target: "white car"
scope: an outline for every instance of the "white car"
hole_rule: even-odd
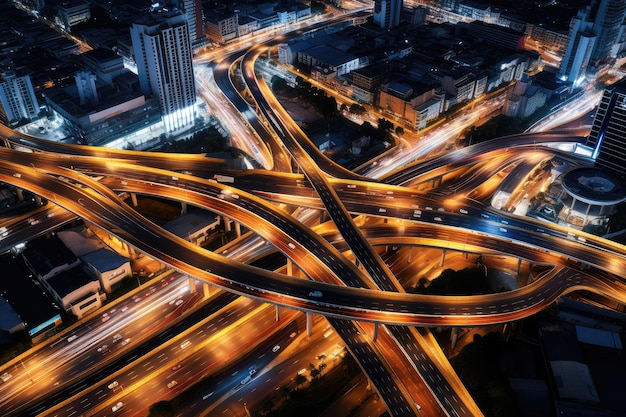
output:
[[[170,390],[171,389],[177,385],[178,384],[176,380],[173,380],[167,384],[167,386]]]
[[[7,382],[13,376],[10,373],[6,372],[5,372],[1,375],[0,376],[0,380],[1,378],[3,382]]]
[[[276,352],[281,348],[279,347],[281,346],[277,345],[272,348],[272,352]]]
[[[120,409],[125,405],[121,401],[114,405],[113,404],[112,411],[114,412],[118,411]]]
[[[108,385],[108,389],[112,390],[118,387],[119,385],[120,384],[116,381],[114,381]]]

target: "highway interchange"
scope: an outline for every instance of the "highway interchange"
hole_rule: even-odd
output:
[[[254,302],[249,309],[274,304],[296,310],[324,315],[380,393],[391,416],[427,415],[468,416],[481,415],[427,329],[412,326],[469,326],[508,322],[536,313],[565,293],[582,289],[596,292],[623,303],[626,297],[615,284],[626,267],[624,246],[594,236],[526,218],[518,218],[491,208],[486,202],[498,184],[484,186],[502,167],[538,156],[540,160],[564,153],[553,145],[579,142],[582,138],[568,133],[537,133],[520,135],[449,153],[426,163],[409,164],[376,181],[347,171],[321,156],[254,74],[254,60],[263,49],[251,50],[240,60],[244,76],[260,114],[260,120],[227,80],[238,55],[215,66],[215,81],[273,151],[285,152],[284,161],[295,160],[305,174],[258,170],[242,172],[227,171],[225,161],[197,155],[178,155],[111,150],[51,143],[21,136],[5,128],[2,133],[9,147],[1,149],[0,181],[28,190],[65,209],[46,221],[58,225],[76,216],[99,227],[179,273],[191,276]],[[542,278],[518,290],[485,296],[445,297],[406,294],[374,247],[386,245],[430,246],[473,253],[503,253],[552,267]],[[119,197],[120,193],[144,194],[184,202],[233,219],[254,232],[270,249],[282,251],[308,279],[266,270],[197,247],[148,222]],[[322,233],[275,204],[279,203],[324,211],[332,220]],[[92,408],[105,388],[98,388],[75,401]],[[216,174],[233,176],[234,183],[220,183],[211,178]],[[382,220],[358,225],[353,215]],[[10,234],[0,242],[4,249],[17,243]],[[176,364],[176,359],[166,359],[164,374]],[[430,184],[426,193],[415,184]],[[382,219],[401,221],[402,227]],[[27,404],[36,413],[40,405]],[[24,403],[16,393],[15,403]],[[69,347],[59,353],[67,357]],[[125,386],[133,382],[120,378]],[[167,290],[162,297],[173,297]]]

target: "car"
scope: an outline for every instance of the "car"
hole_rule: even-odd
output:
[[[122,408],[124,405],[124,403],[120,401],[121,402],[119,402],[112,406],[112,412],[115,412]]]
[[[177,306],[181,305],[184,301],[185,300],[179,299],[177,301],[176,299],[175,305]]]
[[[68,343],[73,341],[77,339],[78,336],[76,335],[71,335],[71,336],[67,338],[67,341]]]
[[[256,374],[257,370],[254,368],[249,371],[249,376],[252,376]]]
[[[175,380],[173,380],[167,384],[168,389],[171,389],[177,385],[179,383]]]
[[[281,346],[277,345],[272,348],[272,352],[276,352],[281,349],[280,348],[280,347]]]
[[[108,345],[105,344],[103,345],[96,350],[100,353],[104,353],[108,351],[109,350]]]
[[[249,375],[247,376],[241,381],[241,385],[245,385],[246,384],[251,380],[251,376]]]
[[[122,340],[122,335],[120,334],[115,334],[113,337],[113,343],[117,343]]]
[[[185,340],[185,341],[181,343],[180,347],[182,348],[180,349],[184,349],[192,344],[191,343],[189,340]]]
[[[182,365],[179,363],[175,365],[171,368],[172,371],[176,371],[181,368]]]
[[[122,347],[123,346],[125,346],[132,340],[129,338],[125,338],[127,339],[123,339],[125,340],[121,342]]]
[[[323,295],[324,294],[320,291],[311,291],[310,293],[309,291],[309,296],[312,297],[322,297]]]
[[[125,307],[122,307],[120,311],[122,312],[126,312],[128,310],[128,306],[123,306]]]
[[[292,338],[296,337],[297,333],[296,332],[292,332],[289,336],[291,338]]]
[[[4,372],[1,376],[0,374],[0,379],[4,382],[6,382],[13,377],[12,376],[10,373],[6,372]]]
[[[108,385],[108,389],[113,390],[119,386],[119,385],[118,381],[114,381]]]
[[[318,355],[317,355],[316,359],[321,360],[325,358],[326,358],[326,353],[322,353]]]

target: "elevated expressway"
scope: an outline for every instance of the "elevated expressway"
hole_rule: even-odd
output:
[[[590,255],[591,247],[571,257],[573,243],[565,248],[563,256],[551,250],[562,241],[549,239],[548,227],[521,225],[506,226],[516,235],[490,239],[484,236],[498,235],[500,217],[472,200],[461,198],[448,207],[408,189],[373,183],[353,174],[344,180],[326,178],[302,147],[303,136],[276,107],[266,103],[259,106],[296,159],[303,166],[316,194],[307,185],[302,176],[255,172],[259,177],[257,185],[268,178],[296,184],[287,192],[253,191],[262,197],[290,204],[327,209],[337,226],[367,270],[368,276],[325,240],[273,206],[243,191],[238,177],[237,188],[191,177],[177,172],[224,172],[226,162],[190,155],[147,154],[97,149],[98,159],[62,156],[45,162],[40,154],[17,165],[9,164],[1,179],[28,189],[28,184],[39,183],[39,194],[109,231],[132,245],[175,268],[240,294],[306,311],[314,311],[328,316],[353,352],[379,364],[364,368],[387,402],[393,415],[414,415],[416,411],[406,392],[382,392],[381,386],[396,385],[386,370],[375,376],[370,370],[403,363],[401,350],[424,343],[422,334],[399,324],[438,325],[473,325],[509,321],[534,313],[564,293],[578,289],[594,290],[617,299],[624,296],[614,289],[611,275],[595,277],[575,269],[574,258],[611,272],[624,269],[621,261],[615,264],[604,254]],[[433,245],[478,252],[511,250],[512,254],[539,262],[558,265],[540,280],[520,290],[501,295],[473,297],[432,297],[403,295],[394,277],[369,244]],[[288,256],[310,277],[332,285],[299,280],[235,263],[204,253],[182,256],[192,245],[156,229],[134,214],[107,188],[72,170],[125,179],[111,186],[117,191],[149,194],[187,202],[233,218],[252,229]],[[443,176],[476,161],[458,152],[453,159],[408,167],[386,179],[388,183],[410,184]],[[358,325],[333,317],[390,324],[391,341],[384,333],[378,344],[385,344],[387,352],[397,350],[393,364],[383,364],[375,346],[359,337]],[[390,225],[357,229],[349,213],[442,223],[435,227],[422,224],[399,229]],[[438,396],[438,415],[479,415],[473,403],[454,395],[455,390],[464,391],[456,385],[449,396]],[[536,149],[538,142],[564,142],[564,136],[534,134],[532,146],[527,138],[508,138],[505,147]],[[46,150],[75,155],[95,155],[93,148],[48,144]],[[465,189],[481,182],[487,175],[484,169],[456,189]],[[12,142],[27,147],[41,147],[33,139],[17,138],[11,132]],[[446,228],[444,224],[460,228],[479,230],[482,234]],[[322,302],[309,295],[311,291],[323,291]],[[259,88],[252,85],[256,100],[264,100]],[[326,168],[334,173],[342,170],[327,161]],[[415,218],[415,207],[425,208],[419,220]],[[2,159],[17,162],[16,154],[6,154]],[[459,203],[467,209],[468,215],[458,214]],[[444,208],[428,214],[426,207]],[[445,366],[440,359],[430,357],[427,361],[439,361],[438,366]],[[518,159],[512,152],[502,160]],[[414,360],[408,364],[417,370],[418,362]],[[405,355],[412,359],[424,351]],[[451,406],[466,401],[468,407]],[[216,68],[216,81],[223,79]],[[612,248],[610,252],[619,254],[620,248]],[[493,153],[508,153],[494,148]],[[364,345],[368,352],[358,352]],[[601,239],[595,245],[606,245]],[[60,165],[71,169],[58,170]]]
[[[610,277],[601,281],[582,272],[553,270],[554,280],[539,280],[532,286],[500,296],[439,298],[401,295],[405,300],[397,305],[400,294],[368,290],[351,290],[334,287],[330,288],[310,281],[296,280],[286,285],[285,277],[278,274],[263,275],[261,279],[236,282],[243,277],[249,277],[250,270],[241,271],[242,266],[228,264],[224,270],[205,259],[192,261],[178,259],[172,261],[162,256],[165,252],[177,256],[195,247],[182,240],[167,248],[151,248],[140,241],[152,242],[159,233],[119,200],[107,213],[101,209],[106,206],[101,200],[105,197],[114,201],[117,197],[105,187],[86,176],[58,166],[69,165],[76,170],[86,169],[92,175],[106,175],[125,179],[127,185],[119,184],[118,191],[139,192],[183,200],[232,217],[254,229],[293,259],[305,271],[315,271],[336,284],[336,276],[326,270],[327,259],[334,259],[346,263],[341,257],[327,258],[320,264],[310,263],[309,252],[303,255],[299,252],[326,242],[311,236],[307,241],[300,233],[271,230],[273,225],[283,226],[278,217],[286,217],[285,213],[270,205],[251,218],[242,211],[266,204],[235,188],[177,173],[178,180],[172,181],[172,171],[163,171],[145,167],[137,163],[138,155],[129,154],[132,163],[92,157],[81,158],[17,152],[4,149],[3,161],[18,161],[21,165],[3,164],[3,181],[21,186],[60,204],[86,219],[112,232],[142,250],[181,270],[222,286],[226,286],[232,291],[291,307],[360,320],[380,320],[387,323],[394,323],[381,314],[386,309],[391,310],[394,303],[401,316],[411,316],[413,320],[400,319],[396,322],[426,325],[462,325],[499,322],[513,320],[538,310],[562,293],[581,288],[596,290],[601,287],[609,295],[612,287]],[[457,238],[453,235],[434,237],[444,228],[430,226],[433,231],[433,241],[456,243],[459,249],[479,252],[489,250],[506,251],[502,241],[494,239],[490,249],[484,236],[459,232]],[[379,227],[385,233],[365,231],[369,240],[389,243],[422,244],[429,239],[425,233],[428,226],[416,224],[416,229],[400,233],[397,227]],[[385,198],[380,201],[373,200],[369,210],[360,210],[369,213],[384,204],[389,210],[389,215],[397,215],[398,199],[394,201]],[[307,295],[316,289],[324,292],[324,307]],[[316,252],[315,257],[335,256],[331,247],[330,253]],[[111,217],[125,211],[129,212],[118,221]],[[220,195],[236,194],[239,198],[231,197],[227,202]],[[294,181],[296,175],[282,175],[285,180]],[[357,314],[336,313],[347,308]],[[268,284],[276,279],[282,283],[277,287]],[[365,303],[360,297],[376,294]],[[195,196],[200,189],[210,197]],[[557,264],[556,259],[542,259],[537,260]],[[359,196],[362,190],[345,188]],[[42,173],[50,172],[73,182]],[[422,236],[413,242],[405,236]],[[406,196],[407,201],[415,201],[416,195]],[[546,281],[555,285],[549,289],[544,288]],[[408,219],[413,210],[409,206],[406,213]],[[401,187],[392,187],[395,196]],[[292,242],[297,249],[293,250],[286,242]],[[98,193],[86,192],[90,186]],[[73,183],[83,182],[82,187],[76,187]],[[290,284],[306,285],[297,289]],[[202,274],[207,268],[214,274]],[[349,260],[345,268],[353,269]],[[39,183],[43,189],[32,187]],[[384,187],[376,183],[371,187]],[[196,267],[188,268],[185,262]],[[353,182],[340,184],[345,187]],[[13,176],[19,171],[20,178]],[[271,174],[275,179],[282,176]],[[168,235],[167,240],[175,239]]]

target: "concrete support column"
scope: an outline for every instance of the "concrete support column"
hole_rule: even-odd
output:
[[[24,199],[23,190],[20,188],[16,188],[16,190],[19,202],[20,201],[24,201]]]
[[[445,257],[447,249],[444,248],[442,251],[442,255],[440,263],[440,266],[443,266],[445,261]]]
[[[451,342],[450,340],[451,346],[451,350],[455,349],[456,343],[458,338],[458,334],[460,330],[460,328],[458,327],[453,327],[451,331]]]
[[[222,216],[222,220],[224,225],[224,229],[226,233],[230,232],[231,231],[231,227],[230,220],[228,217],[224,216]]]
[[[408,263],[410,264],[412,259],[412,256],[413,246],[410,246],[409,253],[408,257],[407,262]]]
[[[374,329],[372,338],[373,342],[376,342],[378,334],[379,327],[379,323],[377,322],[375,322],[374,325]]]
[[[195,294],[196,292],[196,283],[194,278],[190,276],[189,275],[188,280],[189,290],[190,294]]]
[[[236,237],[239,238],[241,235],[241,224],[238,222],[234,222],[235,228]]]
[[[203,283],[203,295],[205,299],[210,297],[210,287],[208,283],[204,282]]]
[[[518,260],[517,271],[517,275],[519,276],[521,268],[522,259],[520,257]]]
[[[280,316],[281,311],[281,307],[280,305],[276,305],[275,310],[276,312],[275,317],[276,321],[280,321],[281,317]]]
[[[306,313],[306,322],[307,336],[312,336],[313,319],[312,314],[313,313],[307,312]]]
[[[293,264],[291,259],[289,258],[287,258],[287,275],[292,276],[293,274]]]
[[[136,193],[130,193],[132,203],[133,207],[137,207],[138,205]]]
[[[187,203],[185,202],[181,202],[181,214],[183,214],[187,213]]]
[[[41,196],[37,195],[35,195],[35,201],[37,205],[37,206],[41,206],[42,205],[42,201]]]

